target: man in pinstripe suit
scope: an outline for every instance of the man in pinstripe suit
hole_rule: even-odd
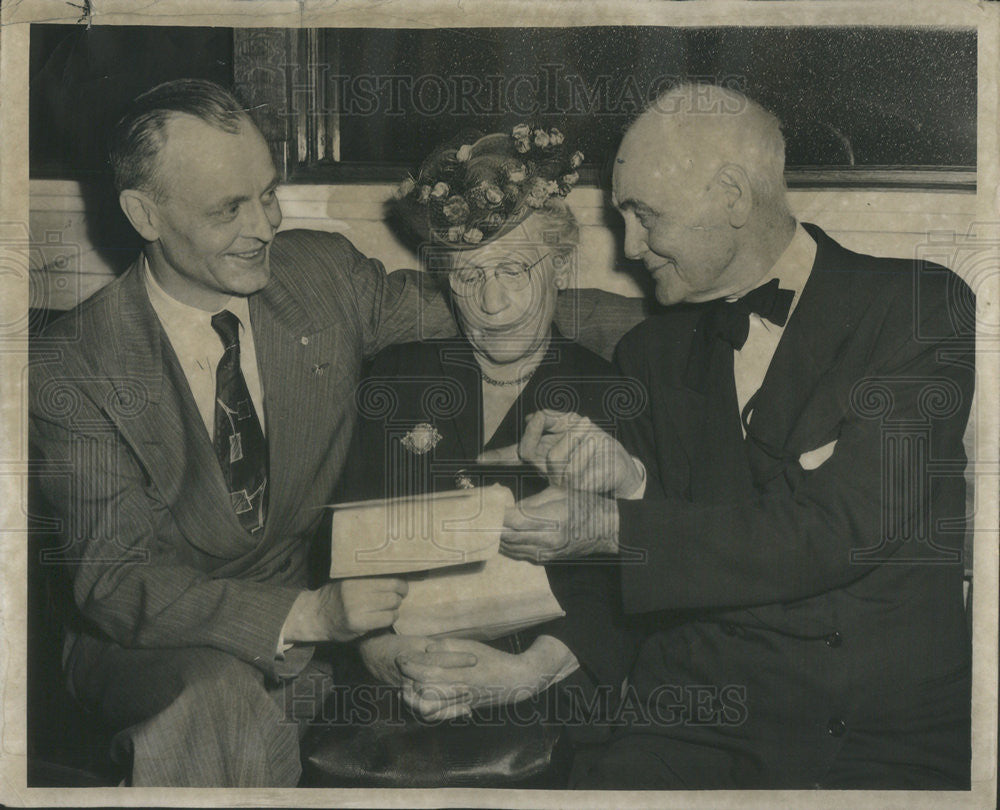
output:
[[[312,643],[343,642],[392,623],[407,586],[394,578],[345,581],[307,590],[307,546],[343,465],[354,422],[351,403],[362,360],[392,342],[451,334],[455,328],[445,303],[410,271],[386,275],[380,262],[364,257],[341,235],[304,231],[276,232],[282,215],[274,192],[278,181],[265,141],[235,99],[212,83],[179,79],[140,95],[117,129],[111,156],[123,211],[146,242],[143,254],[128,271],[59,321],[33,344],[30,403],[32,456],[42,460],[41,489],[65,530],[61,556],[71,572],[79,622],[69,633],[64,654],[70,686],[79,700],[113,726],[115,754],[131,764],[132,785],[280,786],[296,784],[299,776],[298,725],[281,709],[281,702],[314,711],[321,694],[302,674],[315,668]],[[261,473],[256,500],[234,484],[218,449],[219,414],[240,412],[262,436],[263,455],[231,450]],[[224,357],[243,398],[228,411],[221,394]],[[226,338],[215,321],[226,310],[234,331]]]

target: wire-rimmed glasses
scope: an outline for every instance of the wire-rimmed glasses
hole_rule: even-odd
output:
[[[510,260],[487,266],[468,265],[451,271],[448,276],[450,287],[457,296],[466,297],[480,293],[485,283],[487,272],[492,272],[495,279],[507,291],[514,292],[522,290],[528,286],[530,279],[530,271],[550,255],[547,253],[531,264]]]

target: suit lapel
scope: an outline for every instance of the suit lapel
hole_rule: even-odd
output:
[[[721,420],[718,415],[710,414],[710,410],[722,409],[723,405],[718,398],[718,392],[725,390],[725,381],[732,377],[731,350],[720,341],[709,339],[705,331],[705,317],[709,311],[707,307],[699,307],[693,320],[694,324],[686,354],[678,357],[677,375],[657,374],[652,377],[651,384],[664,387],[660,396],[654,395],[653,401],[662,402],[684,447],[692,474],[704,464],[706,442],[710,440],[708,431],[717,427]]]
[[[120,290],[121,345],[110,347],[123,371],[122,377],[112,380],[117,402],[106,405],[106,412],[127,439],[188,540],[206,554],[226,559],[245,553],[252,545],[230,505],[230,498],[210,440],[173,350],[164,334],[146,293],[141,258],[123,277]]]
[[[817,251],[812,270],[796,307],[780,340],[758,393],[748,435],[751,445],[748,449],[756,481],[764,483],[783,467],[784,459],[798,456],[809,447],[799,444],[824,443],[819,436],[810,435],[837,423],[845,404],[832,394],[838,375],[833,373],[844,344],[856,326],[855,277],[848,262],[843,261],[842,249],[814,225],[803,224],[817,242]]]
[[[328,382],[340,366],[334,353],[337,347],[326,346],[317,334],[330,324],[316,324],[306,311],[291,294],[275,273],[270,284],[249,299],[250,315],[263,391],[269,460],[269,512],[261,542],[270,542],[277,532],[287,532],[306,488],[299,479],[303,466],[302,459],[297,457],[304,447],[312,447],[309,438],[310,424],[302,419],[303,414],[326,414],[330,410]]]
[[[482,449],[482,397],[480,371],[471,348],[463,339],[450,339],[437,342],[438,350],[433,354],[438,366],[429,374],[455,383],[466,398],[464,406],[455,410],[449,419],[451,432],[455,437],[458,451],[454,458],[473,463]],[[443,453],[447,453],[447,447],[443,447]]]

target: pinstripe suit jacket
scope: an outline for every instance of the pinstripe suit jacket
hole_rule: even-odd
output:
[[[57,322],[33,343],[29,390],[32,457],[40,460],[38,484],[60,525],[63,542],[53,560],[72,573],[73,593],[86,633],[132,648],[214,647],[255,665],[271,677],[293,673],[307,663],[307,653],[282,664],[274,659],[280,629],[295,598],[307,581],[308,545],[345,462],[355,418],[354,391],[362,360],[391,343],[454,334],[454,323],[444,299],[416,273],[404,271],[386,275],[380,262],[363,257],[342,235],[303,230],[279,233],[271,246],[272,280],[248,300],[264,396],[270,463],[269,513],[262,538],[251,538],[236,519],[212,445],[179,365],[146,295],[139,263]],[[641,303],[594,292],[562,308],[562,324],[587,323],[589,337],[608,354],[621,333],[642,318]]]
[[[146,295],[139,263],[61,320],[34,344],[30,380],[31,441],[42,460],[41,487],[65,530],[59,560],[72,566],[75,601],[91,633],[131,648],[214,646],[277,676],[275,650],[281,626],[306,579],[307,546],[344,463],[355,418],[353,396],[362,358],[393,342],[454,332],[452,317],[442,299],[413,272],[387,275],[379,262],[364,258],[343,236],[309,231],[279,233],[271,248],[272,277],[267,286],[248,300],[264,394],[270,461],[269,513],[262,537],[252,539],[237,521],[210,439],[202,424],[185,378]],[[300,654],[289,666],[299,669],[308,658]]]

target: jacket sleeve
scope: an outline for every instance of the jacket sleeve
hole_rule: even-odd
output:
[[[554,323],[564,336],[575,340],[588,349],[608,360],[612,358],[615,348],[623,336],[650,314],[653,305],[644,298],[627,297],[602,290],[582,288],[563,291],[558,297]]]

